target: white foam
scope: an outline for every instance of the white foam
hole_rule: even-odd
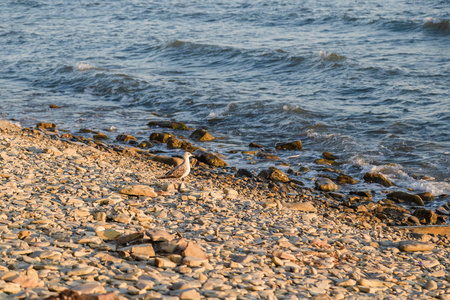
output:
[[[87,63],[77,62],[79,63],[77,63],[73,66],[73,70],[76,71],[85,71],[93,69],[95,69],[95,67],[91,65],[90,65]]]
[[[234,102],[230,102],[226,107],[220,109],[212,110],[210,112],[206,119],[210,121],[215,120],[220,120],[225,118],[227,113],[228,112],[232,109],[236,107],[236,105]]]

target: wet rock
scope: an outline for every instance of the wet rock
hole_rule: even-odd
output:
[[[151,127],[157,126],[163,128],[170,128],[176,130],[189,130],[189,129],[185,124],[181,122],[165,121],[150,121],[147,125]]]
[[[315,183],[315,187],[319,190],[328,192],[329,191],[334,191],[338,190],[338,186],[331,180],[327,178],[318,178]]]
[[[127,186],[121,189],[119,192],[122,194],[137,196],[141,196],[156,197],[157,195],[154,191],[154,189],[148,186],[144,185],[134,185],[132,186]]]
[[[281,158],[273,154],[261,151],[260,151],[256,153],[256,157],[259,159],[269,160],[272,161],[276,161],[281,160]]]
[[[339,166],[339,163],[335,162],[334,160],[330,160],[323,158],[319,158],[314,161],[315,164],[322,165],[335,166]]]
[[[251,178],[254,177],[253,173],[246,169],[238,169],[237,174],[237,176],[242,177],[247,177]]]
[[[369,172],[365,174],[363,178],[365,182],[372,183],[377,183],[386,187],[389,187],[395,185],[381,174],[379,173],[371,173]]]
[[[38,129],[42,129],[51,131],[55,131],[57,129],[57,125],[53,123],[50,123],[40,122],[36,124],[36,128]]]
[[[143,149],[154,147],[153,146],[153,144],[151,142],[145,141],[143,141],[136,146]]]
[[[400,191],[396,191],[386,195],[387,198],[399,202],[404,202],[404,201],[416,204],[417,205],[422,206],[425,204],[424,203],[421,197],[417,195],[412,194]]]
[[[416,195],[418,196],[425,201],[434,201],[435,198],[431,192],[423,192],[425,193],[420,193]]]
[[[348,175],[345,175],[341,174],[337,176],[336,181],[339,184],[349,184],[353,185],[358,183],[359,181],[355,179]]]
[[[116,138],[117,141],[127,142],[132,141],[137,141],[137,138],[131,135],[125,134],[120,134],[122,135],[118,135]]]
[[[264,148],[262,145],[252,142],[249,144],[249,147],[256,148]]]
[[[277,182],[287,182],[290,180],[286,174],[280,170],[275,167],[270,167],[269,169],[263,170],[258,174],[258,177],[268,180],[274,181]]]
[[[183,143],[174,136],[172,136],[168,138],[166,143],[169,150],[170,149],[177,149],[182,148],[183,144]]]
[[[169,138],[174,136],[175,135],[166,132],[160,133],[155,132],[150,134],[149,138],[151,141],[155,141],[161,143],[166,143]]]
[[[301,150],[302,148],[302,143],[299,139],[298,141],[295,141],[287,143],[277,145],[276,148],[278,150]]]
[[[228,164],[216,155],[212,153],[201,150],[196,150],[193,154],[198,160],[199,161],[207,164],[213,166],[219,167],[223,167],[228,166]]]
[[[197,140],[201,142],[211,141],[215,139],[207,130],[203,129],[196,129],[190,136],[190,138]]]
[[[417,217],[421,223],[425,224],[429,224],[431,225],[436,224],[437,220],[438,217],[437,217],[436,213],[431,210],[426,209],[422,208],[418,208],[420,209],[416,209],[413,213],[413,216]]]
[[[335,160],[338,158],[332,154],[333,153],[327,152],[323,152],[322,155],[325,159],[330,160]]]
[[[105,134],[103,133],[99,133],[97,134],[96,134],[92,137],[96,140],[107,140],[108,138],[109,137]]]

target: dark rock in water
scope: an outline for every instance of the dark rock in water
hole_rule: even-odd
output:
[[[426,192],[422,193],[416,194],[420,197],[425,201],[433,201],[435,199],[431,192]]]
[[[97,134],[100,132],[96,131],[86,128],[82,128],[77,132],[82,133],[92,133]]]
[[[294,169],[289,168],[286,173],[292,175],[298,176],[302,174],[301,173],[293,170]]]
[[[133,136],[125,134],[121,134],[116,137],[117,142],[118,141],[127,142],[134,140],[132,141],[137,141],[137,138]]]
[[[392,192],[386,195],[387,198],[393,200],[400,202],[404,202],[404,201],[416,204],[417,205],[422,206],[425,204],[424,203],[421,197],[417,195],[412,194],[400,191],[395,191],[397,192]]]
[[[48,107],[52,109],[57,109],[61,108],[61,107],[55,104],[52,104]]]
[[[258,177],[269,180],[277,182],[287,182],[290,180],[286,174],[280,170],[274,167],[270,167],[270,168],[266,170],[262,170],[258,175]]]
[[[213,166],[219,167],[223,167],[228,166],[228,164],[216,155],[199,149],[198,149],[193,153],[198,160],[199,161],[207,164]]]
[[[151,142],[145,141],[143,141],[137,145],[137,147],[142,148],[144,149],[153,147],[153,144]]]
[[[366,173],[363,178],[365,182],[372,183],[377,183],[387,187],[389,187],[395,185],[381,174],[379,173]]]
[[[299,172],[307,172],[311,171],[310,168],[309,168],[305,166],[301,166],[299,169]]]
[[[196,129],[189,137],[202,142],[211,141],[215,139],[209,132],[203,129]]]
[[[301,181],[293,179],[290,180],[290,184],[292,187],[303,186],[304,186],[304,183]]]
[[[350,194],[359,196],[369,198],[373,197],[373,193],[370,191],[351,191]]]
[[[199,147],[195,147],[190,143],[186,141],[183,141],[179,140],[174,136],[171,137],[170,136],[166,143],[168,148],[171,149],[182,149],[188,152],[192,152],[198,149],[199,149]]]
[[[326,159],[322,158],[318,159],[317,158],[314,162],[315,164],[322,165],[338,166],[341,165],[333,160]]]
[[[169,138],[174,136],[175,135],[165,132],[161,133],[152,133],[149,138],[151,141],[155,141],[161,143],[166,143]]]
[[[69,133],[65,133],[61,135],[62,138],[71,139],[75,137],[71,134]]]
[[[106,134],[102,133],[97,133],[99,134],[96,134],[92,137],[96,140],[104,140],[108,139],[108,136]]]
[[[249,147],[256,148],[264,148],[262,145],[252,142],[249,144]]]
[[[57,129],[57,125],[53,123],[48,123],[40,122],[36,124],[36,128],[41,129],[47,130],[54,131]]]
[[[356,180],[350,176],[348,175],[344,175],[342,174],[337,176],[336,181],[339,184],[349,184],[353,185],[359,182]]]
[[[297,141],[281,144],[277,145],[276,148],[278,150],[301,150],[302,148],[302,143],[299,139],[299,141]]]
[[[422,208],[419,208],[414,211],[412,215],[416,217],[420,220],[421,223],[425,224],[429,224],[431,225],[436,224],[437,220],[437,215],[431,210],[426,209]]]
[[[315,186],[317,190],[326,191],[334,191],[338,190],[338,186],[331,180],[328,178],[318,178],[315,183]]]
[[[254,177],[253,172],[252,174],[249,170],[245,169],[240,169],[237,171],[237,175],[240,177],[247,177],[251,178]]]
[[[330,160],[335,160],[338,158],[329,152],[323,152],[322,154],[325,159]]]
[[[257,158],[262,159],[274,161],[279,160],[281,160],[281,158],[277,156],[270,153],[259,151],[256,155]]]
[[[151,127],[156,126],[158,126],[164,128],[170,128],[176,130],[189,130],[189,129],[185,124],[180,122],[166,121],[150,121],[147,125]]]
[[[174,136],[170,136],[172,137],[169,137],[166,143],[168,148],[171,149],[177,149],[182,147],[183,143]]]

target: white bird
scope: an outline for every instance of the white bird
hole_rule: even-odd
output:
[[[161,177],[158,177],[158,179],[164,179],[171,178],[182,179],[189,175],[191,169],[190,164],[189,158],[194,156],[190,153],[185,151],[183,158],[184,159],[183,163],[174,168]]]

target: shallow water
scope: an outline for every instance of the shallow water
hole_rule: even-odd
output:
[[[305,149],[300,152],[277,152],[294,170],[306,165],[313,170],[299,178],[310,186],[319,169],[313,162],[325,150],[337,155],[343,171],[360,179],[366,171],[380,171],[401,187],[441,194],[450,193],[450,107],[449,102],[450,62],[450,6],[447,0],[436,1],[317,1],[132,1],[52,1],[8,0],[0,2],[0,18],[7,21],[0,24],[0,107],[3,118],[17,120],[26,127],[41,121],[56,122],[59,127],[76,133],[79,128],[103,130],[115,126],[118,132],[108,134],[128,133],[143,139],[156,129],[147,129],[146,122],[160,118],[181,121],[194,128],[204,127],[220,139],[205,147],[223,153],[230,164],[256,171],[274,163],[249,160],[242,154],[230,154],[229,150],[247,150],[250,140],[271,149],[280,141],[302,140]],[[62,106],[59,110],[48,109],[50,103]],[[377,187],[360,184],[353,189]]]

